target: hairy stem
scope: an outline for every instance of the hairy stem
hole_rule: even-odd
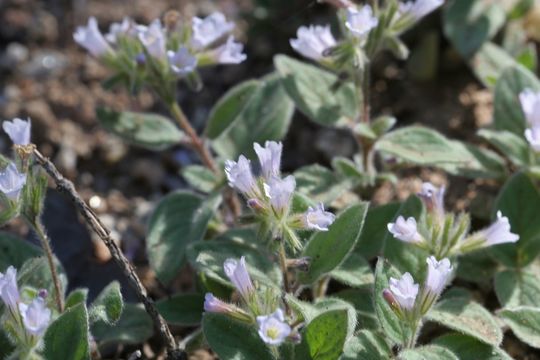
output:
[[[279,258],[279,263],[283,278],[282,280],[283,282],[283,286],[285,295],[289,294],[291,292],[288,273],[287,260],[284,242],[281,238],[278,252]],[[286,312],[289,313],[289,309],[287,301],[284,300],[285,308],[286,308]]]
[[[167,359],[180,360],[187,360],[187,354],[183,350],[178,348],[175,340],[167,324],[156,308],[153,301],[148,297],[147,292],[132,266],[111,236],[109,231],[102,223],[94,212],[77,193],[72,182],[65,178],[61,174],[50,160],[42,155],[37,149],[34,149],[34,155],[37,161],[55,182],[59,191],[66,193],[71,199],[88,224],[92,229],[100,238],[108,248],[114,260],[126,276],[130,284],[136,292],[139,299],[143,304],[146,311],[152,319],[154,324],[167,347]]]
[[[55,299],[58,311],[62,313],[64,309],[63,296],[61,288],[61,284],[59,279],[56,266],[54,262],[53,253],[50,244],[50,240],[46,233],[43,225],[39,219],[32,222],[33,227],[40,241],[42,247],[45,253],[51,273],[51,277],[53,282],[55,294]]]
[[[196,152],[204,165],[214,173],[219,175],[219,171],[212,155],[206,146],[204,141],[197,133],[190,123],[187,117],[178,104],[174,100],[169,106],[170,111],[173,116],[179,125],[190,138],[190,142]],[[224,198],[228,207],[230,210],[234,220],[240,216],[241,210],[238,198],[232,189],[227,189]]]

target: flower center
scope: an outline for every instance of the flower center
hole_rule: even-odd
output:
[[[267,336],[274,340],[278,338],[279,333],[279,329],[278,329],[275,327],[269,327],[266,332]]]

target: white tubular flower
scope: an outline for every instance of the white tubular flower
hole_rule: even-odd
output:
[[[115,22],[111,24],[109,28],[109,32],[104,36],[110,43],[115,44],[119,37],[125,36],[132,37],[136,35],[136,28],[133,20],[128,17],[124,17],[123,22]]]
[[[205,298],[204,305],[204,309],[206,312],[223,313],[228,313],[232,311],[231,305],[217,298],[211,293],[206,293]]]
[[[107,52],[112,51],[106,40],[98,28],[97,21],[95,17],[89,17],[88,23],[86,27],[81,26],[77,27],[76,31],[73,35],[74,40],[81,46],[87,50],[92,55],[96,57],[100,57],[106,54]]]
[[[288,208],[293,194],[295,189],[296,183],[294,176],[290,175],[282,179],[276,177],[271,179],[266,183],[264,185],[266,196],[270,199],[270,203],[274,210],[279,212],[283,212]]]
[[[291,332],[291,328],[285,321],[284,315],[282,310],[278,308],[275,312],[269,315],[263,316],[257,316],[257,322],[259,327],[258,331],[259,335],[264,342],[271,345],[279,345],[284,342]]]
[[[438,188],[429,182],[424,182],[422,185],[421,191],[417,194],[422,200],[426,207],[428,211],[433,211],[440,215],[444,215],[444,201],[445,189],[444,185]]]
[[[180,76],[186,75],[194,71],[197,65],[197,58],[191,54],[187,48],[181,45],[177,52],[172,51],[168,51],[167,53],[171,70],[176,74]]]
[[[415,305],[416,298],[418,294],[419,290],[419,285],[415,283],[413,278],[407,271],[400,279],[390,278],[389,281],[389,289],[401,309],[409,312],[413,310]]]
[[[538,124],[533,124],[530,128],[526,129],[524,133],[525,137],[534,151],[539,152],[540,152],[540,122],[536,123]]]
[[[51,317],[51,310],[47,308],[44,300],[40,297],[36,297],[29,305],[23,303],[19,303],[18,307],[26,330],[29,334],[36,336],[41,336],[45,331],[49,324]]]
[[[244,299],[247,303],[255,290],[247,269],[244,256],[241,256],[240,261],[231,258],[226,260],[224,263],[224,271],[227,276]]]
[[[196,17],[192,18],[192,38],[191,42],[193,47],[197,49],[201,49],[205,48],[213,43],[234,29],[234,22],[227,22],[226,17],[221,12],[215,12],[203,19]]]
[[[425,16],[433,11],[439,7],[444,3],[444,0],[415,0],[401,3],[400,2],[398,11],[401,16],[408,16],[412,17],[417,20]]]
[[[347,19],[345,25],[354,36],[361,39],[364,39],[372,29],[378,25],[378,19],[373,16],[373,12],[371,6],[365,5],[359,10],[355,7],[348,7],[346,11],[346,15]]]
[[[140,41],[152,57],[157,59],[161,59],[165,58],[166,54],[166,42],[165,33],[160,20],[156,19],[147,27],[138,27],[139,31],[138,37]]]
[[[226,43],[213,50],[214,56],[216,61],[221,64],[238,64],[244,61],[247,57],[247,55],[243,53],[243,44],[234,41],[234,37],[229,36]]]
[[[485,246],[491,246],[504,243],[513,243],[519,240],[519,235],[512,233],[508,217],[503,216],[499,210],[497,213],[497,220],[487,228],[480,231],[478,235],[485,239]]]
[[[241,155],[240,156],[237,162],[228,159],[225,163],[225,172],[228,180],[229,186],[233,187],[242,193],[251,197],[256,197],[257,191],[257,186],[251,170],[250,161],[245,156]]]
[[[388,223],[387,226],[388,231],[392,234],[395,238],[405,242],[412,243],[419,243],[423,241],[422,237],[417,230],[417,225],[416,221],[412,216],[406,219],[402,216],[398,216],[395,223]]]
[[[31,122],[29,118],[27,121],[17,118],[15,118],[11,121],[4,121],[2,125],[3,129],[7,133],[11,140],[15,145],[26,145],[30,144],[31,128]]]
[[[11,311],[16,311],[18,302],[19,302],[20,298],[19,292],[17,284],[17,270],[13,266],[9,266],[4,274],[0,272],[0,297],[6,306],[13,310]]]
[[[535,125],[540,126],[540,92],[535,92],[528,88],[519,94],[519,98],[523,112],[530,127],[534,127]]]
[[[309,27],[301,26],[297,31],[297,38],[290,40],[291,47],[297,52],[307,58],[318,61],[324,58],[324,51],[329,48],[334,47],[337,43],[330,30],[330,26],[326,26],[310,25]]]
[[[20,173],[14,163],[10,163],[0,174],[0,191],[4,193],[8,198],[14,201],[18,199],[20,193],[26,182],[26,174]]]
[[[261,167],[262,174],[265,179],[270,179],[279,176],[280,172],[280,168],[282,151],[283,146],[281,142],[270,141],[266,141],[264,148],[257,143],[254,143],[254,149],[258,157]]]
[[[309,207],[307,211],[304,215],[304,226],[308,229],[312,229],[320,231],[328,231],[328,227],[333,223],[335,219],[335,215],[331,212],[325,211],[323,203],[319,203],[317,207]]]
[[[433,256],[431,256],[426,259],[428,266],[428,271],[425,285],[425,289],[430,293],[436,296],[440,295],[446,284],[453,269],[449,260],[450,259],[445,258],[439,261]]]

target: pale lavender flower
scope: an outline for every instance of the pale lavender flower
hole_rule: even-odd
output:
[[[439,215],[444,215],[444,201],[445,189],[444,185],[438,188],[429,182],[424,182],[422,185],[421,191],[417,194],[422,200],[426,207],[427,211],[433,211]]]
[[[266,141],[264,149],[260,144],[254,142],[254,149],[258,157],[261,166],[262,174],[265,179],[270,179],[270,178],[279,176],[280,172],[280,168],[282,151],[283,146],[281,142],[270,141]]]
[[[440,295],[446,284],[453,269],[449,260],[450,259],[445,258],[439,261],[433,256],[431,256],[426,259],[428,265],[428,269],[425,287],[427,291],[436,296]]]
[[[409,16],[417,20],[425,16],[433,11],[439,7],[444,3],[444,0],[414,0],[403,3],[400,2],[398,11],[401,16]]]
[[[191,42],[193,47],[197,49],[202,49],[210,45],[234,29],[234,22],[227,22],[226,17],[221,12],[215,12],[203,19],[195,16],[192,20],[192,38]]]
[[[354,36],[360,39],[364,39],[370,31],[378,25],[378,19],[373,16],[373,12],[371,6],[365,5],[358,10],[356,7],[348,7],[346,11],[346,21],[345,25]]]
[[[167,52],[169,63],[173,72],[178,75],[181,76],[188,74],[194,71],[197,65],[197,58],[191,54],[185,46],[181,46],[177,52],[171,51]]]
[[[165,32],[159,19],[156,19],[147,27],[144,26],[138,27],[139,32],[138,37],[140,41],[152,57],[157,59],[161,59],[165,58],[166,54],[166,43]]]
[[[388,223],[387,226],[388,230],[395,238],[405,242],[412,243],[419,243],[423,241],[422,237],[417,230],[417,225],[416,221],[412,216],[406,219],[402,216],[398,216],[395,223]]]
[[[389,289],[393,296],[393,297],[400,307],[402,309],[406,311],[412,311],[415,305],[416,298],[418,294],[419,290],[419,285],[415,283],[411,275],[407,271],[400,279],[390,278],[389,281]]]
[[[525,137],[534,151],[539,152],[540,152],[540,122],[536,123],[538,124],[532,124],[530,128],[526,129],[524,133]]]
[[[217,298],[211,293],[206,293],[205,298],[204,305],[204,309],[206,312],[223,313],[228,313],[232,311],[232,309],[231,305]]]
[[[531,89],[527,89],[519,94],[519,98],[523,112],[526,118],[528,124],[532,127],[536,126],[540,126],[540,92],[535,92]]]
[[[335,215],[331,212],[325,211],[323,203],[319,203],[316,207],[309,207],[304,216],[304,226],[309,229],[312,229],[320,231],[328,231],[328,227],[333,223],[335,219]]]
[[[264,184],[264,188],[266,196],[270,199],[270,204],[276,211],[283,212],[288,208],[295,189],[296,183],[294,176],[290,175],[282,179],[277,177],[271,178],[268,182]]]
[[[24,303],[19,303],[18,307],[25,327],[27,332],[32,335],[37,336],[41,336],[44,332],[49,324],[51,317],[51,310],[47,308],[44,299],[37,297],[28,305]]]
[[[234,37],[229,36],[227,40],[224,44],[213,50],[214,57],[218,63],[223,64],[238,64],[244,61],[247,57],[247,55],[243,53],[243,44],[234,41]]]
[[[3,129],[8,135],[13,143],[16,145],[26,145],[30,144],[31,130],[31,122],[29,118],[27,121],[17,118],[15,118],[11,121],[4,121],[2,125]]]
[[[317,61],[323,59],[325,50],[335,46],[336,45],[336,41],[332,34],[329,26],[310,25],[309,27],[301,26],[297,31],[297,38],[289,40],[293,49],[305,57]]]
[[[485,239],[485,246],[491,246],[504,243],[513,243],[519,240],[519,235],[511,233],[511,229],[508,217],[503,216],[499,210],[497,213],[497,220],[487,228],[483,230],[479,231],[478,236]]]
[[[248,301],[254,291],[254,287],[247,269],[244,256],[241,256],[240,261],[231,258],[226,260],[224,263],[224,271],[231,281],[235,287],[245,300]]]
[[[251,170],[250,161],[245,156],[241,155],[240,156],[237,162],[228,159],[225,163],[225,172],[228,180],[229,186],[235,188],[243,194],[251,196],[256,197],[257,189],[257,185],[254,177]]]
[[[0,272],[0,297],[3,301],[10,309],[15,310],[17,309],[17,305],[20,299],[19,291],[17,284],[17,270],[13,266],[9,266],[4,274]]]
[[[115,22],[111,24],[109,28],[109,32],[104,36],[109,42],[114,44],[117,42],[118,38],[123,36],[132,37],[136,36],[137,30],[136,32],[136,27],[132,19],[128,17],[124,17],[122,22]]]
[[[285,322],[284,314],[282,310],[278,308],[275,312],[269,315],[263,316],[257,316],[257,322],[259,327],[258,331],[259,335],[264,342],[271,345],[279,345],[284,342],[286,338],[290,335],[291,331],[291,327]]]
[[[88,23],[86,27],[82,26],[77,27],[76,31],[73,35],[74,40],[81,46],[87,50],[92,56],[99,57],[105,55],[107,52],[112,51],[109,45],[99,29],[95,17],[91,17],[88,19]]]
[[[4,170],[0,172],[0,191],[4,193],[9,199],[13,200],[17,200],[21,191],[24,186],[26,182],[26,174],[20,173],[14,163],[10,163]]]

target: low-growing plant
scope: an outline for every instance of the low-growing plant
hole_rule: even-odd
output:
[[[494,2],[457,0],[371,1],[359,5],[346,0],[326,0],[335,12],[340,35],[335,37],[330,26],[313,25],[300,27],[289,45],[311,64],[283,55],[274,56],[275,71],[259,79],[248,80],[233,87],[213,106],[202,133],[198,133],[177,101],[179,92],[205,91],[199,70],[205,67],[238,64],[247,59],[242,46],[231,34],[235,26],[221,12],[187,21],[174,10],[145,26],[127,18],[111,25],[108,33],[103,36],[94,17],[74,32],[74,40],[110,71],[110,78],[103,83],[104,89],[121,88],[133,95],[148,88],[168,111],[172,120],[164,115],[99,108],[95,112],[102,126],[132,145],[158,151],[185,145],[197,155],[201,164],[185,166],[181,174],[192,189],[168,193],[156,206],[147,226],[146,249],[150,266],[161,284],[169,286],[187,264],[195,270],[193,293],[178,293],[154,302],[110,232],[67,180],[31,141],[31,121],[17,118],[2,124],[13,145],[12,159],[1,157],[0,192],[2,225],[17,217],[25,221],[40,240],[41,249],[5,233],[0,235],[0,284],[1,312],[0,356],[10,359],[77,359],[100,358],[99,350],[111,342],[139,346],[157,332],[167,359],[186,359],[195,348],[207,347],[222,359],[511,359],[502,338],[509,329],[525,349],[540,348],[540,278],[537,267],[540,250],[540,195],[537,182],[540,166],[540,86],[534,72],[537,54],[521,41],[512,54],[499,55],[489,42],[503,26],[514,30],[532,5],[527,1],[518,1],[507,11]],[[494,129],[483,129],[477,134],[494,148],[452,140],[428,127],[399,125],[399,120],[388,114],[371,113],[371,67],[385,50],[404,61],[410,53],[401,35],[442,5],[444,31],[462,57],[470,59],[477,76],[494,91]],[[72,200],[87,223],[109,249],[114,260],[127,277],[142,305],[124,304],[118,281],[109,285],[89,304],[85,288],[68,292],[64,270],[55,257],[41,219],[48,178]],[[418,193],[403,202],[374,206],[362,199],[383,182],[397,182],[401,167],[409,165],[436,167],[453,175],[505,183],[490,209],[492,224],[477,223],[469,211],[453,212],[445,207],[445,188],[425,181]],[[333,157],[330,168],[311,164],[286,175],[282,168],[283,142],[295,109],[320,126],[344,129],[355,139],[358,151],[352,158]],[[169,324],[190,328],[182,338],[170,329]],[[479,59],[497,64],[488,71],[479,68]]]

